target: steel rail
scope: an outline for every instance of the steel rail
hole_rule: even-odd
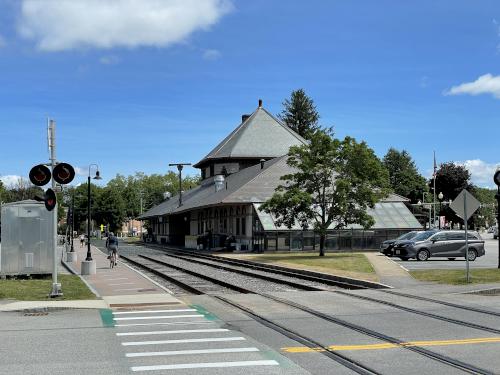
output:
[[[408,307],[394,303],[386,301],[365,296],[357,295],[341,291],[336,290],[331,292],[346,296],[363,300],[380,304],[388,306],[405,311],[416,314],[443,321],[454,324],[492,333],[500,334],[500,329],[493,328],[469,322],[447,317],[440,315],[419,310]]]
[[[266,294],[261,294],[262,296],[293,307],[336,324],[367,335],[396,345],[402,348],[410,350],[448,365],[473,374],[493,375],[495,374],[491,372],[452,358],[439,354],[418,346],[410,346],[403,341],[398,339],[372,330],[343,320],[327,314],[318,311],[297,303],[278,297]]]
[[[252,272],[225,266],[219,264],[209,263],[187,256],[167,254],[167,256],[207,266],[224,270],[256,278],[259,278],[267,281],[274,282],[291,286],[301,290],[312,291],[325,291],[325,289],[319,288],[314,286],[301,284],[293,281],[280,279],[270,276],[260,274],[252,273]]]
[[[455,308],[460,309],[476,312],[488,315],[496,316],[500,317],[500,312],[496,312],[489,310],[479,308],[470,306],[466,306],[436,299],[406,293],[398,292],[390,290],[391,291],[385,290],[380,290],[380,292],[405,297],[410,299],[414,299],[419,300],[430,302],[447,306]]]

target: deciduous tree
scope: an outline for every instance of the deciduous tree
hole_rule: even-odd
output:
[[[383,159],[383,163],[389,174],[389,182],[392,189],[395,193],[410,199],[415,204],[421,197],[421,192],[426,185],[426,181],[424,177],[420,175],[414,162],[408,152],[404,150],[399,151],[391,147]]]
[[[290,228],[297,224],[307,228],[312,223],[313,230],[320,235],[320,256],[324,255],[325,240],[328,228],[340,229],[352,224],[359,224],[365,228],[371,227],[375,222],[366,210],[388,193],[388,173],[378,158],[365,142],[359,143],[349,136],[342,140],[333,138],[331,131],[318,131],[310,137],[310,144],[290,147],[287,163],[294,172],[280,177],[284,183],[277,188],[275,194],[261,207],[267,212],[275,215],[278,225],[284,225]]]

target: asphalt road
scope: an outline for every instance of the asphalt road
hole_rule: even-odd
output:
[[[403,261],[398,258],[393,257],[392,259],[402,266],[409,270],[441,269],[465,269],[466,265],[465,259],[458,258],[452,261],[451,261],[446,258],[431,258],[427,261],[423,262],[412,259],[407,261]],[[479,257],[473,262],[469,262],[470,268],[497,268],[498,266],[499,253],[498,248],[498,240],[494,240],[491,233],[481,233],[481,235],[485,241],[485,256]]]

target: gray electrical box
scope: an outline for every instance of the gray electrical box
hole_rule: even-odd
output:
[[[2,205],[1,210],[1,225],[0,270],[0,275],[16,275],[49,274],[52,272],[52,267],[54,254],[53,221],[53,212],[47,211],[43,202],[39,202],[32,200],[15,202]]]

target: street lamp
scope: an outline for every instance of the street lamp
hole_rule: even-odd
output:
[[[192,164],[190,163],[170,163],[169,166],[177,166],[177,168],[179,172],[179,207],[182,206],[182,170],[184,165],[189,166]]]
[[[438,196],[439,203],[439,207],[438,222],[439,229],[441,229],[441,221],[440,219],[441,215],[442,201],[444,197],[443,193],[441,191]]]
[[[95,177],[94,175],[93,179],[97,180],[101,179],[99,170],[97,169],[99,168],[97,164],[90,164],[89,166],[88,181],[88,192],[87,199],[88,197],[87,212],[87,255],[85,260],[88,261],[92,261],[90,241],[90,234],[91,212],[91,193],[90,184],[91,178],[90,171],[92,166],[96,167]]]
[[[494,196],[497,200],[497,234],[500,224],[500,166],[495,173],[493,178],[495,183],[497,186],[497,194]],[[500,235],[497,236],[498,240],[499,252],[498,263],[498,267],[500,270]]]

